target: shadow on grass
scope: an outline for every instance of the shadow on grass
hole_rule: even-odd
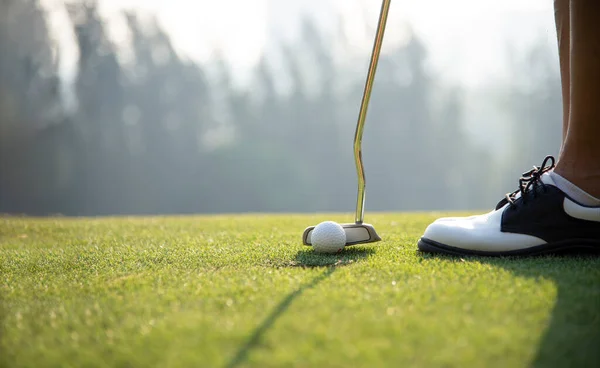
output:
[[[377,252],[371,248],[365,248],[353,246],[347,248],[342,252],[334,254],[322,254],[314,252],[311,247],[300,251],[299,251],[290,265],[294,267],[314,267],[337,266],[342,266],[351,264],[367,258]]]
[[[328,267],[325,271],[315,278],[310,282],[303,285],[296,290],[286,296],[274,309],[267,317],[254,331],[245,344],[241,347],[233,358],[225,367],[235,367],[243,363],[247,358],[250,351],[257,346],[258,346],[262,337],[273,325],[280,316],[287,310],[294,300],[300,296],[305,291],[313,288],[325,279],[329,278],[336,268],[337,267]]]
[[[540,343],[535,357],[531,363],[531,367],[600,367],[600,257],[582,254],[567,256],[553,256],[516,258],[462,257],[464,261],[476,261],[502,268],[518,276],[552,280],[557,288],[556,304],[553,309],[550,322]],[[424,259],[433,257],[440,259],[457,260],[454,256],[423,255]]]
[[[12,361],[12,356],[8,354],[8,353],[5,349],[5,337],[4,332],[7,315],[6,307],[5,307],[3,295],[0,292],[0,357],[5,357],[5,359],[0,359],[0,367],[7,367],[9,366],[8,362],[9,356]]]
[[[285,313],[295,299],[301,296],[304,292],[313,288],[332,275],[338,267],[348,265],[372,255],[375,251],[372,249],[358,248],[349,248],[338,254],[317,254],[310,248],[298,252],[293,260],[290,264],[291,267],[302,267],[313,268],[322,267],[326,270],[311,281],[303,285],[288,295],[280,302],[260,325],[256,328],[248,339],[226,366],[230,368],[238,366],[246,361],[251,350],[258,346],[263,335],[272,327],[279,317]]]

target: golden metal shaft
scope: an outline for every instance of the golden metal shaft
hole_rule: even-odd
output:
[[[359,114],[354,141],[354,153],[358,178],[358,195],[355,220],[357,224],[362,224],[364,216],[365,192],[366,181],[362,159],[362,139],[365,122],[374,80],[378,63],[386,25],[391,0],[383,0],[381,9],[368,72]]]

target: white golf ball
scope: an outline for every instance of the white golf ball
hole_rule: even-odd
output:
[[[314,251],[321,253],[336,253],[341,251],[344,249],[346,241],[346,235],[342,226],[336,222],[330,221],[326,221],[317,225],[312,232],[311,237],[311,241]]]

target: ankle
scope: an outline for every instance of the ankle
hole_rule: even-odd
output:
[[[555,167],[554,172],[561,176],[592,196],[600,199],[600,168],[584,168],[573,165],[566,165],[560,161],[559,161]]]

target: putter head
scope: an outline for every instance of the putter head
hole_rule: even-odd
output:
[[[350,246],[358,244],[370,243],[380,241],[381,239],[372,225],[363,223],[349,223],[345,224],[341,224],[346,234],[346,242],[345,246]],[[303,234],[303,245],[312,246],[311,239],[311,234],[315,227],[316,226],[311,226],[306,228]]]

